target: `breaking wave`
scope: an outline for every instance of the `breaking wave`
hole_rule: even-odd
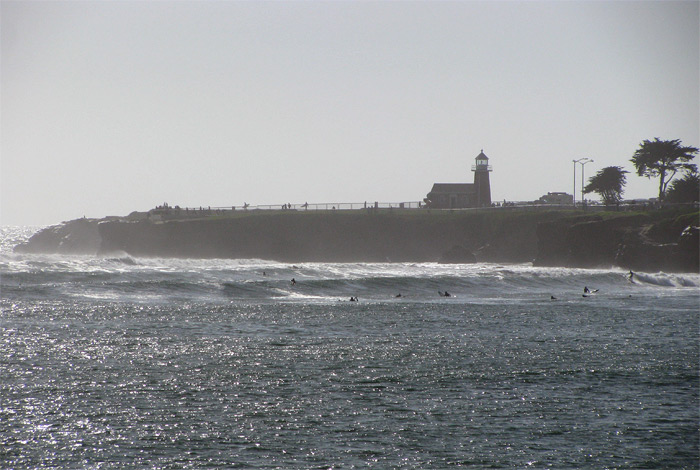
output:
[[[64,296],[133,301],[145,300],[166,302],[175,300],[204,302],[259,301],[338,301],[356,297],[361,300],[384,301],[504,301],[538,298],[569,298],[580,295],[585,286],[598,291],[596,295],[621,297],[652,290],[656,293],[681,289],[696,289],[700,284],[700,274],[635,273],[631,281],[628,272],[618,269],[585,269],[536,267],[529,264],[491,264],[487,263],[444,265],[433,263],[303,263],[298,265],[253,259],[184,259],[136,258],[124,253],[114,253],[107,257],[55,255],[12,254],[10,245],[31,234],[31,230],[13,232],[3,227],[3,245],[0,251],[3,297],[26,296],[30,290],[32,296],[58,299]]]

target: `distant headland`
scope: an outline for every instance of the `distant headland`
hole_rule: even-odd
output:
[[[549,205],[447,210],[400,206],[384,207],[372,203],[345,210],[337,208],[317,209],[289,204],[278,209],[216,208],[185,209],[163,205],[146,212],[135,212],[127,216],[98,219],[78,219],[46,228],[15,248],[15,252],[105,255],[117,252],[139,257],[252,258],[291,262],[434,262],[453,263],[486,262],[515,263],[532,262],[536,265],[593,268],[616,267],[638,271],[698,272],[700,237],[699,211],[696,205],[626,210],[607,210],[603,206],[584,210]]]
[[[461,263],[480,262],[520,263],[529,262],[543,266],[619,268],[649,272],[658,271],[699,272],[700,223],[697,204],[657,206],[657,201],[646,201],[640,204],[623,204],[615,197],[611,206],[587,204],[583,196],[577,207],[573,194],[549,193],[533,203],[492,202],[489,176],[492,168],[483,150],[474,159],[474,183],[435,183],[423,201],[391,203],[368,202],[360,203],[293,204],[287,203],[276,206],[255,206],[245,203],[240,206],[183,208],[165,203],[146,212],[133,212],[127,216],[75,220],[43,230],[15,249],[20,252],[77,253],[99,255],[118,252],[147,257],[233,258],[253,258],[292,262],[423,262]]]

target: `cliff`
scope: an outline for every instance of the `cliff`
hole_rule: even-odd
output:
[[[609,213],[564,217],[539,224],[537,229],[538,251],[535,264],[542,266],[566,266],[587,268],[615,266],[642,271],[670,271],[699,272],[700,257],[699,214],[688,210],[660,210],[641,213]]]
[[[146,218],[79,219],[46,229],[34,235],[27,243],[16,247],[17,252],[44,252],[98,254],[125,252],[134,256],[216,258],[257,258],[291,262],[317,261],[336,262],[474,262],[532,262],[541,266],[608,267],[614,266],[643,271],[698,271],[698,213],[687,209],[639,213],[609,212],[595,214],[569,211],[431,211],[427,210],[363,211],[287,211],[279,212],[259,211],[241,212],[234,215],[154,222]]]
[[[401,211],[376,213],[363,211],[343,212],[291,212],[261,213],[229,218],[213,218],[152,223],[147,221],[135,223],[109,222],[98,224],[101,237],[101,252],[122,251],[138,256],[160,256],[246,258],[260,258],[291,262],[314,261],[367,262],[437,261],[442,257],[445,262],[451,261],[448,253],[456,248],[474,253],[479,261],[523,262],[530,261],[536,256],[536,225],[548,217],[544,214],[510,214],[506,217],[495,217],[491,214],[462,214],[437,211]]]
[[[101,219],[89,219],[83,218],[48,227],[34,234],[26,243],[18,245],[14,248],[14,252],[25,253],[47,253],[70,254],[95,254],[100,250],[101,239],[99,234],[98,225]]]

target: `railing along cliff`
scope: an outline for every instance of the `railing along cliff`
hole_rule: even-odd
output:
[[[615,206],[608,206],[590,203],[585,205],[579,204],[534,204],[530,202],[512,202],[496,203],[490,207],[470,208],[435,209],[430,208],[420,201],[402,202],[318,203],[260,205],[253,205],[245,204],[237,206],[178,207],[165,204],[149,211],[147,216],[153,220],[171,220],[176,219],[231,215],[238,212],[259,211],[330,211],[365,210],[369,212],[377,211],[410,210],[435,211],[440,213],[449,212],[457,213],[487,211],[540,211],[563,210],[581,210],[593,212],[610,211],[642,211],[658,209],[660,205],[651,203],[639,203],[633,204],[625,203]],[[678,204],[669,205],[664,207],[679,206]],[[689,204],[697,208],[698,204]]]

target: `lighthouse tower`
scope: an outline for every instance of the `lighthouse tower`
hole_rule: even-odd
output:
[[[482,149],[480,154],[475,158],[475,165],[471,166],[474,173],[474,182],[475,196],[474,205],[477,207],[486,207],[491,205],[491,199],[489,173],[493,170],[492,169],[488,161],[488,157],[484,154]]]

